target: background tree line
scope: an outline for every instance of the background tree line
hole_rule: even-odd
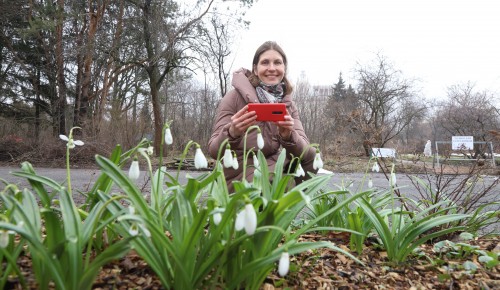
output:
[[[39,146],[76,126],[82,127],[74,133],[82,134],[87,143],[110,147],[117,143],[129,147],[144,137],[150,138],[158,150],[161,139],[161,129],[165,121],[173,120],[174,150],[180,150],[190,139],[206,146],[218,102],[230,87],[233,52],[231,48],[237,34],[250,24],[244,20],[244,12],[253,4],[252,0],[228,1],[217,0],[191,1],[156,0],[90,0],[86,1],[0,0],[0,120],[0,140],[8,141],[14,137]],[[304,74],[295,81],[295,99],[301,111],[301,117],[306,131],[312,142],[320,144],[327,155],[366,155],[371,147],[396,147],[399,152],[422,152],[426,140],[447,140],[454,135],[473,135],[477,141],[492,141],[493,136],[488,132],[499,128],[498,96],[490,92],[477,90],[473,83],[450,85],[447,97],[437,101],[421,95],[416,81],[406,77],[383,55],[375,54],[372,63],[357,63],[353,72],[355,83],[347,84],[341,72],[332,76],[332,86],[312,86]]]

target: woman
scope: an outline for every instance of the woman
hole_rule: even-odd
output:
[[[301,159],[301,165],[305,172],[317,173],[313,167],[313,163],[316,153],[315,149],[309,146],[309,141],[302,126],[297,108],[291,97],[292,89],[290,83],[286,77],[287,63],[286,55],[279,45],[271,41],[267,41],[258,48],[254,56],[252,64],[252,71],[241,68],[233,74],[232,84],[234,88],[225,95],[219,104],[213,128],[213,132],[209,142],[209,153],[212,158],[216,159],[220,147],[224,140],[228,139],[232,150],[236,151],[237,159],[239,164],[238,169],[230,168],[225,168],[224,172],[230,193],[233,191],[232,180],[242,180],[243,171],[242,167],[244,139],[245,132],[250,126],[259,125],[265,144],[261,150],[266,158],[270,171],[273,170],[282,147],[287,151],[287,163],[291,161],[290,154],[298,158],[306,148],[307,150]],[[283,121],[271,122],[258,122],[255,111],[248,111],[248,103],[272,103],[281,102],[286,104],[287,112]],[[251,130],[248,135],[246,148],[257,148],[257,130]],[[246,180],[251,181],[253,177],[254,166],[247,166],[246,173]],[[248,158],[247,165],[253,165],[253,158]],[[295,179],[297,183],[308,177],[307,173],[305,177]]]

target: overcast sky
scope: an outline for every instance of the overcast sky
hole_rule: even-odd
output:
[[[289,75],[293,83],[303,71],[310,83],[316,85],[332,85],[337,82],[339,73],[342,72],[345,80],[352,84],[353,71],[357,63],[366,64],[375,59],[376,53],[380,53],[398,69],[402,71],[405,78],[414,78],[419,80],[418,84],[424,97],[444,97],[449,86],[470,81],[476,84],[476,89],[500,93],[500,6],[496,0],[316,0],[258,0],[246,15],[251,22],[249,30],[243,32],[239,42],[235,49],[237,53],[233,68],[245,67],[249,68],[256,48],[266,40],[276,40],[285,51],[289,60]]]

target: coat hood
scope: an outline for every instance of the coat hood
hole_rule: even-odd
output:
[[[241,68],[233,73],[232,81],[231,83],[235,90],[237,90],[239,94],[243,97],[246,103],[258,103],[259,101],[256,92],[255,88],[250,82],[248,78],[252,73],[249,69]]]

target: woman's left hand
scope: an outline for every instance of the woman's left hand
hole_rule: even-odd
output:
[[[284,116],[285,121],[280,121],[274,122],[277,124],[279,133],[282,139],[285,140],[289,140],[291,139],[291,135],[294,130],[294,119],[288,114]]]

